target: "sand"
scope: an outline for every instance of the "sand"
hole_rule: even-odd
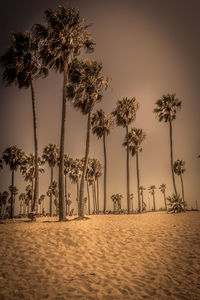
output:
[[[168,214],[164,212],[153,212],[140,215],[121,215],[91,216],[89,220],[74,221],[72,216],[69,222],[56,222],[57,218],[40,218],[34,224],[23,220],[17,220],[13,223],[0,224],[0,298],[5,300],[14,299],[51,299],[55,300],[74,299],[103,299],[107,300],[128,299],[200,299],[200,212],[190,212],[179,214]]]

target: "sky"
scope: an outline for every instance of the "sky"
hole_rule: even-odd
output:
[[[185,192],[185,199],[189,207],[196,207],[196,200],[200,209],[199,189],[200,177],[200,159],[197,158],[200,153],[200,124],[199,119],[200,103],[199,99],[200,89],[199,81],[200,75],[199,61],[200,45],[200,21],[199,16],[200,2],[196,0],[185,1],[181,0],[123,0],[97,1],[83,0],[59,1],[62,5],[68,3],[74,7],[79,8],[81,16],[85,18],[87,24],[93,23],[90,31],[96,43],[95,52],[88,56],[103,63],[103,72],[109,79],[109,87],[104,94],[102,102],[97,105],[94,110],[102,108],[106,113],[110,113],[122,97],[135,97],[139,104],[139,109],[136,115],[136,119],[130,126],[142,128],[146,134],[146,138],[143,144],[143,151],[139,154],[140,176],[141,185],[147,188],[151,185],[156,185],[156,208],[164,207],[163,196],[158,188],[164,182],[167,186],[166,195],[171,195],[173,191],[170,166],[169,127],[168,123],[159,123],[154,114],[155,103],[163,94],[175,93],[182,102],[182,108],[173,124],[173,135],[174,159],[183,159],[186,163],[186,171],[183,176]],[[0,86],[0,156],[7,146],[16,145],[27,153],[34,152],[31,98],[31,93],[29,89],[19,89],[15,86],[7,87],[1,81]],[[60,135],[62,92],[62,75],[51,72],[47,78],[37,80],[35,87],[38,117],[39,139],[39,154],[49,142],[59,145]],[[31,28],[33,24],[42,22],[44,9],[56,8],[58,2],[53,0],[29,1],[22,0],[18,1],[9,0],[1,3],[0,20],[0,56],[4,53],[9,44],[9,33],[15,31],[23,31]],[[120,127],[114,127],[107,139],[108,179],[108,209],[112,209],[112,203],[110,197],[114,192],[123,194],[122,207],[126,209],[126,153],[122,145],[125,135],[125,129]],[[87,117],[74,110],[72,105],[68,102],[65,144],[65,153],[74,158],[84,157],[85,149],[86,129]],[[103,142],[92,135],[91,140],[90,157],[98,158],[103,164]],[[130,189],[134,196],[134,210],[137,206],[136,173],[136,165],[135,158],[130,158]],[[6,191],[11,182],[11,173],[6,165],[0,174],[0,192]],[[45,166],[45,175],[40,175],[40,194],[46,193],[50,179],[49,166]],[[18,170],[16,176],[16,185],[22,193],[24,186],[22,176]],[[72,194],[72,207],[76,208],[75,186],[70,184],[69,189]],[[148,206],[152,207],[151,194],[146,190],[144,194],[144,200]],[[100,180],[101,210],[103,205],[103,176]],[[176,176],[178,192],[181,193],[180,178]],[[55,170],[55,179],[57,179],[57,170]]]

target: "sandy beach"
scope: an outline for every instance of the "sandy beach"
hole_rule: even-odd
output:
[[[178,214],[168,214],[164,212],[154,212],[138,215],[106,215],[92,216],[87,220],[75,221],[71,216],[68,222],[59,223],[56,218],[38,218],[37,222],[31,223],[27,220],[16,219],[13,223],[0,224],[0,259],[1,263],[0,274],[0,300],[19,299],[50,299],[54,300],[75,299],[115,300],[122,299],[200,299],[200,212],[190,212]]]

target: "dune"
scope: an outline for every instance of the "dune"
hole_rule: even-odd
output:
[[[27,220],[17,219],[0,224],[0,300],[19,299],[35,299],[39,300],[44,299],[62,300],[67,299],[99,299],[103,300],[132,299],[200,299],[200,212],[190,212],[178,214],[168,214],[164,212],[154,212],[138,215],[108,215],[90,216],[88,220],[81,220],[77,221],[70,217],[68,222],[57,222],[57,218],[38,218],[36,222],[31,223]]]

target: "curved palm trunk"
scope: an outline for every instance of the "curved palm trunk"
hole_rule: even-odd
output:
[[[174,190],[174,191],[177,196],[177,191],[175,182],[174,169],[173,164],[174,166],[173,157],[173,148],[172,133],[172,122],[170,119],[169,123],[170,127],[170,152],[171,166],[172,178]]]
[[[182,191],[182,199],[184,202],[184,190],[183,181],[182,174],[180,174],[181,183]]]
[[[87,187],[88,201],[88,213],[90,216],[90,197],[89,188],[88,177],[87,179]]]
[[[107,184],[106,186],[107,180],[107,158],[106,147],[105,136],[105,132],[103,136],[103,140],[104,156],[104,215],[106,212],[106,206],[107,198],[106,200],[107,196]]]
[[[141,213],[141,208],[140,195],[140,191],[139,189],[140,185],[139,170],[139,165],[138,152],[136,152],[136,162],[137,178],[137,184],[138,200],[138,212]]]
[[[14,215],[14,197],[13,193],[14,181],[14,170],[12,170],[12,175],[11,184],[12,188],[11,193],[11,203],[10,218],[12,219]]]
[[[129,215],[130,212],[130,182],[129,167],[129,148],[128,139],[127,142],[127,162],[126,160],[127,166],[127,209]],[[128,137],[128,126],[126,126],[126,137]]]
[[[34,90],[33,81],[31,78],[31,89],[32,101],[33,119],[34,137],[35,156],[35,172],[34,176],[35,178],[34,195],[32,207],[32,210],[35,214],[38,210],[39,190],[39,179],[38,160],[38,133],[37,124],[36,105],[35,92]]]
[[[50,201],[50,215],[52,218],[53,214],[53,199],[52,190],[53,176],[53,167],[51,167],[51,186]]]
[[[91,109],[88,114],[87,131],[86,144],[85,155],[85,159],[83,169],[80,186],[80,194],[78,210],[78,216],[80,217],[84,217],[84,199],[83,201],[84,195],[84,184],[85,178],[88,162],[89,151],[90,141],[91,122]]]
[[[65,131],[66,111],[66,95],[67,75],[67,62],[65,62],[64,69],[63,84],[63,88],[62,107],[62,115],[61,126],[60,145],[60,154],[59,173],[59,221],[62,221],[66,220],[66,206],[64,194],[64,145]]]

